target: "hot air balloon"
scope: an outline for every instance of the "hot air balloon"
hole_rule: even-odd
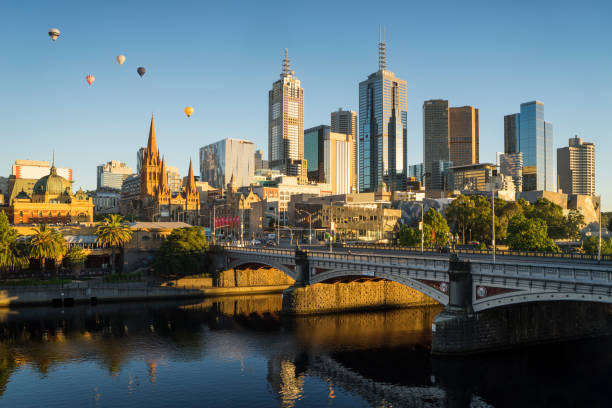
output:
[[[186,107],[185,106],[184,111],[188,118],[189,117],[193,114],[194,110],[193,107]]]
[[[137,72],[141,77],[146,73],[146,69],[143,67],[139,67],[137,68]]]
[[[53,41],[55,42],[58,37],[60,36],[60,32],[59,30],[55,28],[51,28],[48,32],[48,34],[52,40]]]
[[[125,62],[125,58],[126,59],[124,55],[118,55],[116,58],[117,62],[121,65]]]
[[[87,83],[91,86],[95,80],[95,77],[92,75],[87,75],[86,78]]]

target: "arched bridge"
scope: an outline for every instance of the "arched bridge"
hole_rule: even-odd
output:
[[[456,263],[438,256],[424,256],[382,254],[315,251],[298,251],[290,249],[272,249],[252,247],[221,247],[224,258],[223,267],[232,268],[245,264],[262,264],[281,270],[301,284],[313,284],[345,277],[368,277],[384,279],[404,284],[429,296],[444,305],[454,304],[469,305],[472,311],[477,312],[506,305],[542,301],[580,301],[606,303],[612,304],[612,266],[603,266],[593,263],[570,264],[566,262],[543,262],[541,258],[534,261],[496,261],[479,259]],[[450,283],[454,276],[464,276],[458,273],[466,267],[467,271],[465,283],[455,285]],[[455,263],[459,265],[458,271],[453,271]]]

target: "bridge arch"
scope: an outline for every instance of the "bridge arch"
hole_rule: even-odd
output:
[[[237,259],[230,262],[226,267],[226,269],[233,269],[237,268],[241,266],[250,265],[257,265],[270,267],[279,270],[283,272],[287,275],[294,280],[296,280],[296,272],[285,265],[269,260],[264,261],[257,259]]]
[[[337,269],[320,273],[313,276],[309,279],[311,284],[320,283],[324,283],[331,280],[344,277],[357,277],[382,279],[398,283],[404,285],[425,295],[435,300],[443,305],[447,305],[449,302],[448,290],[449,290],[448,282],[441,282],[437,284],[437,288],[433,286],[433,282],[425,283],[415,279],[405,276],[405,274],[396,274],[384,272],[376,272],[368,270],[341,269]]]
[[[482,291],[481,286],[475,285],[473,291],[473,311],[477,312],[499,308],[507,306],[531,303],[556,302],[575,302],[612,304],[612,296],[608,294],[569,292],[541,291],[532,291],[520,289],[509,290],[504,293],[486,296],[486,292]]]

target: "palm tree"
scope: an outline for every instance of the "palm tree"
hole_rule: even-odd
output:
[[[51,258],[56,260],[62,257],[66,252],[68,245],[65,239],[58,231],[51,228],[46,224],[40,224],[34,228],[33,227],[34,233],[30,238],[28,243],[31,257],[40,260],[40,264],[42,272],[45,273],[45,260]]]
[[[14,229],[9,226],[8,219],[4,211],[0,211],[0,271],[8,271],[27,267],[29,259],[27,253],[24,249],[24,245],[18,241],[19,235]]]
[[[97,242],[103,246],[111,248],[111,258],[110,260],[112,273],[115,273],[115,248],[121,248],[132,239],[132,230],[120,215],[114,214],[110,214],[101,225],[96,228]]]

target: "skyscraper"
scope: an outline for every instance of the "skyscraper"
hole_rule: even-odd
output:
[[[503,175],[512,178],[515,189],[518,192],[522,191],[523,187],[523,157],[521,152],[517,152],[513,153],[504,153],[499,156],[500,172]]]
[[[439,178],[440,174],[439,168],[444,166],[439,165],[439,161],[446,162],[450,161],[449,130],[449,113],[448,100],[437,99],[425,101],[423,105],[423,148],[424,170],[424,183],[427,189],[441,189],[443,185]],[[436,164],[436,169],[433,168]]]
[[[112,188],[120,190],[123,182],[127,177],[133,173],[132,169],[130,168],[124,163],[114,160],[113,160],[102,165],[97,166],[97,188],[106,187]]]
[[[449,108],[449,151],[450,161],[452,161],[454,166],[460,166],[479,163],[479,110],[471,106],[465,106],[463,107],[453,107]]]
[[[324,142],[327,136],[330,132],[330,127],[326,125],[320,125],[304,130],[304,139],[305,151],[304,156],[307,162],[308,180],[316,182],[325,182],[324,169]]]
[[[379,70],[369,75],[367,79],[359,84],[359,192],[375,192],[380,184],[384,182],[388,185],[391,191],[403,189],[405,180],[407,140],[407,98],[406,81],[397,78],[393,72],[386,70],[386,43],[381,39],[379,43]]]
[[[583,141],[576,136],[570,139],[567,147],[557,149],[557,164],[558,188],[567,194],[574,194],[595,195],[595,144]]]
[[[523,154],[523,191],[535,190],[556,191],[555,184],[553,156],[553,134],[552,123],[544,121],[544,104],[538,100],[521,104],[519,114],[509,115],[504,117],[505,139],[505,147],[506,153],[514,153],[512,148],[515,139],[516,143],[515,150]]]
[[[300,85],[300,81],[291,69],[287,49],[285,49],[282,72],[278,81],[274,82],[272,88],[269,92],[269,165],[271,169],[277,169],[285,174],[298,177],[299,182],[307,183],[307,170],[304,155],[304,117],[303,113],[304,91]]]
[[[227,138],[200,148],[200,180],[216,188],[224,188],[232,178],[238,187],[248,186],[253,182],[255,166],[254,142],[244,140]]]
[[[504,153],[509,154],[518,152],[518,133],[520,125],[519,120],[520,115],[518,113],[516,114],[506,115],[504,118]]]
[[[264,159],[264,151],[262,150],[256,150],[254,154],[254,160],[255,170],[266,169],[268,169],[268,161]]]
[[[352,173],[351,178],[351,189],[357,192],[358,184],[357,174],[358,175],[357,164],[358,160],[357,149],[357,113],[353,111],[349,111],[339,108],[339,110],[331,113],[331,132],[351,135],[354,141],[353,146],[353,150],[351,153],[351,169]]]

